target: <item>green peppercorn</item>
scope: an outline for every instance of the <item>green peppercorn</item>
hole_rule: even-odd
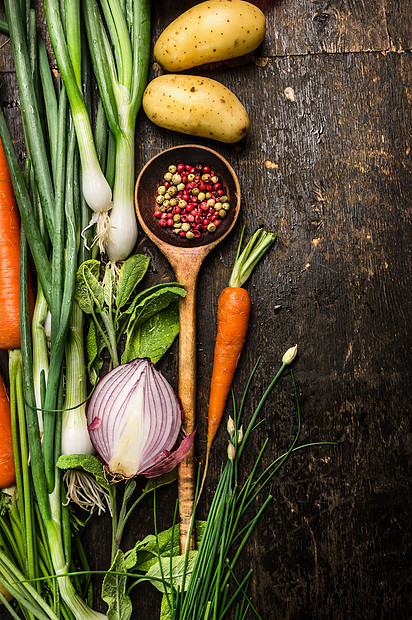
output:
[[[205,193],[201,192],[198,195],[198,199],[201,203],[202,202],[205,200]]]
[[[172,186],[168,188],[168,192],[172,197],[176,195],[178,191],[178,189],[174,186]]]
[[[193,194],[191,195],[198,196],[200,192],[199,188],[195,187],[196,188],[193,188],[191,193]]]
[[[186,222],[187,223],[183,223],[181,229],[182,227],[182,231],[188,232],[190,230],[191,226],[190,224]]]
[[[176,198],[171,198],[169,202],[169,204],[172,208],[173,207],[177,206],[178,202]]]
[[[166,200],[170,200],[171,199],[171,195],[168,191],[164,196],[165,201]]]
[[[172,181],[173,176],[170,172],[166,172],[168,173],[165,173],[164,178],[165,181],[170,182]]]
[[[187,205],[187,201],[186,201],[182,199],[180,199],[178,203],[178,206],[182,209],[184,209]]]
[[[202,181],[206,182],[211,179],[210,174],[203,174],[201,178],[202,180]]]
[[[227,211],[231,210],[230,209],[230,207],[229,203],[226,202],[222,204],[222,209],[226,210]]]
[[[228,200],[227,196],[224,195],[220,197],[220,201],[223,203],[227,203],[228,201]]]
[[[189,183],[190,182],[194,181],[195,177],[195,174],[191,173],[190,173],[187,178],[188,178]]]
[[[214,175],[211,179],[211,181],[214,185],[215,184],[219,182],[219,177],[215,176]]]
[[[176,222],[173,224],[173,228],[176,230],[180,230],[182,226],[182,223],[180,222]]]
[[[174,214],[173,219],[176,222],[180,222],[181,218],[181,215],[179,214]]]
[[[170,200],[165,199],[163,203],[163,205],[165,208],[170,206],[169,201]]]
[[[163,205],[159,207],[159,209],[162,213],[166,212],[166,206]]]
[[[184,183],[179,183],[177,186],[177,190],[182,192],[184,191],[186,186],[185,185]]]
[[[186,238],[190,240],[194,238],[194,233],[190,231],[187,231],[186,234]]]
[[[210,207],[211,207],[215,206],[216,202],[213,198],[209,198],[207,201],[207,205]]]
[[[171,180],[173,184],[177,186],[178,185],[180,184],[182,179],[181,178],[180,174],[176,174],[178,173],[172,175],[172,179]]]
[[[173,174],[175,174],[177,170],[176,166],[175,165],[171,165],[168,167],[168,171]]]
[[[216,202],[214,205],[214,210],[216,211],[220,211],[222,208],[222,206],[220,202]]]
[[[159,195],[164,195],[166,192],[166,187],[164,186],[159,186],[157,191]]]
[[[162,205],[165,199],[164,200],[164,196],[160,195],[158,195],[156,199],[156,201],[158,205]]]
[[[220,209],[218,213],[218,214],[220,218],[220,219],[224,219],[227,215],[227,211],[223,209]]]
[[[212,198],[212,193],[208,192],[205,195],[205,199],[208,200]]]
[[[207,228],[208,232],[212,233],[216,231],[216,227],[215,224],[211,223],[209,224],[208,224]]]

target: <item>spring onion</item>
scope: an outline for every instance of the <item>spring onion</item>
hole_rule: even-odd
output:
[[[133,199],[134,179],[135,124],[147,78],[149,58],[150,24],[150,0],[134,0],[126,9],[119,0],[85,0],[83,4],[83,15],[95,74],[109,127],[116,144],[115,171],[113,194],[113,203],[110,187],[100,168],[89,119],[80,88],[78,76],[81,53],[79,0],[66,4],[66,35],[65,37],[59,0],[45,0],[46,17],[52,42],[59,67],[67,92],[74,120],[81,157],[84,198],[95,213],[89,225],[97,223],[96,236],[101,250],[105,250],[112,264],[125,259],[131,252],[137,240],[137,225]]]
[[[107,465],[110,472],[127,478],[141,474],[152,477],[171,471],[190,449],[194,438],[193,433],[183,439],[179,447],[173,451],[175,445],[181,432],[182,420],[182,411],[180,401],[169,383],[148,359],[136,359],[129,363],[118,366],[101,379],[92,395],[88,408],[88,426],[91,439],[98,453]]]

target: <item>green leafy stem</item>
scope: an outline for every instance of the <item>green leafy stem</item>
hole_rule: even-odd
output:
[[[77,271],[75,297],[82,311],[91,317],[87,337],[87,349],[89,378],[93,385],[97,382],[103,362],[103,352],[106,348],[109,353],[112,368],[122,363],[126,363],[134,359],[148,357],[155,364],[171,346],[179,330],[178,299],[186,295],[184,287],[176,282],[160,284],[143,290],[136,294],[136,288],[143,278],[149,265],[149,258],[143,255],[137,254],[124,261],[117,280],[110,269],[106,269],[102,280],[100,279],[101,265],[96,259],[83,262]],[[124,349],[120,358],[118,351],[120,340],[125,335]]]

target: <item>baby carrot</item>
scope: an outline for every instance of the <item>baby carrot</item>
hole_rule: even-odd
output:
[[[10,406],[2,377],[0,375],[0,435],[1,439],[0,444],[0,489],[14,485],[16,480],[15,475],[12,435],[10,413]]]
[[[242,253],[240,253],[244,230],[243,229],[233,269],[228,286],[221,292],[218,302],[217,333],[211,382],[208,415],[207,447],[205,468],[203,481],[206,475],[209,459],[211,446],[221,421],[227,397],[232,383],[235,370],[245,342],[248,327],[250,310],[250,298],[248,292],[242,287],[256,265],[276,239],[276,233],[268,233],[260,229],[252,236]]]

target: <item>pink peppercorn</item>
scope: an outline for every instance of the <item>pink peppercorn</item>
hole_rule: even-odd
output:
[[[160,218],[162,217],[162,212],[160,211],[155,211],[154,216],[159,219]]]

